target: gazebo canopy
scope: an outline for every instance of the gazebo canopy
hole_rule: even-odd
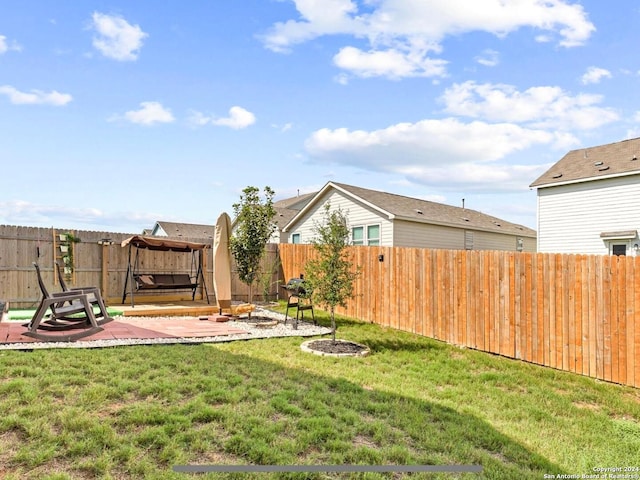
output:
[[[193,242],[174,240],[161,237],[148,237],[137,235],[135,235],[124,240],[121,244],[122,248],[128,245],[132,245],[138,248],[161,251],[190,252],[198,250],[203,250],[211,246],[207,244]]]

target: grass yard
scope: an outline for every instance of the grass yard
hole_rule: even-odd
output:
[[[171,479],[176,478],[400,478],[399,474],[179,474],[172,471],[172,465],[210,464],[391,464],[482,465],[483,474],[411,474],[408,478],[449,478],[542,479],[546,475],[588,475],[603,467],[640,467],[640,391],[445,344],[433,340],[340,318],[337,337],[363,343],[373,350],[370,357],[336,359],[303,353],[299,347],[303,340],[292,338],[243,341],[221,344],[136,346],[80,350],[0,351],[0,477],[8,479],[125,478]],[[328,318],[319,313],[321,323],[328,324]]]

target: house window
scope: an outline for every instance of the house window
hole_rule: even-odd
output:
[[[626,251],[627,245],[625,244],[613,244],[612,247],[612,254],[615,255],[624,256],[626,255]]]
[[[353,227],[352,230],[352,244],[355,245],[364,245],[364,227]]]
[[[368,225],[367,227],[363,226],[353,227],[351,230],[352,245],[368,245],[373,246],[380,245],[380,225]]]
[[[301,242],[301,235],[298,233],[293,233],[291,237],[291,243],[296,244],[300,244]]]
[[[371,225],[367,227],[367,244],[371,246],[375,246],[380,245],[380,225]]]

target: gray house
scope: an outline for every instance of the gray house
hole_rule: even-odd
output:
[[[286,243],[308,243],[314,238],[314,226],[323,220],[323,207],[328,202],[332,208],[340,208],[348,217],[352,243],[356,245],[377,245],[448,249],[536,251],[536,232],[528,227],[512,223],[474,210],[333,182],[329,182],[314,195],[282,229],[282,241]]]

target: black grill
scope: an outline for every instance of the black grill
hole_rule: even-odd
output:
[[[283,288],[288,291],[289,295],[302,296],[306,294],[305,283],[304,279],[300,278],[291,278]]]

